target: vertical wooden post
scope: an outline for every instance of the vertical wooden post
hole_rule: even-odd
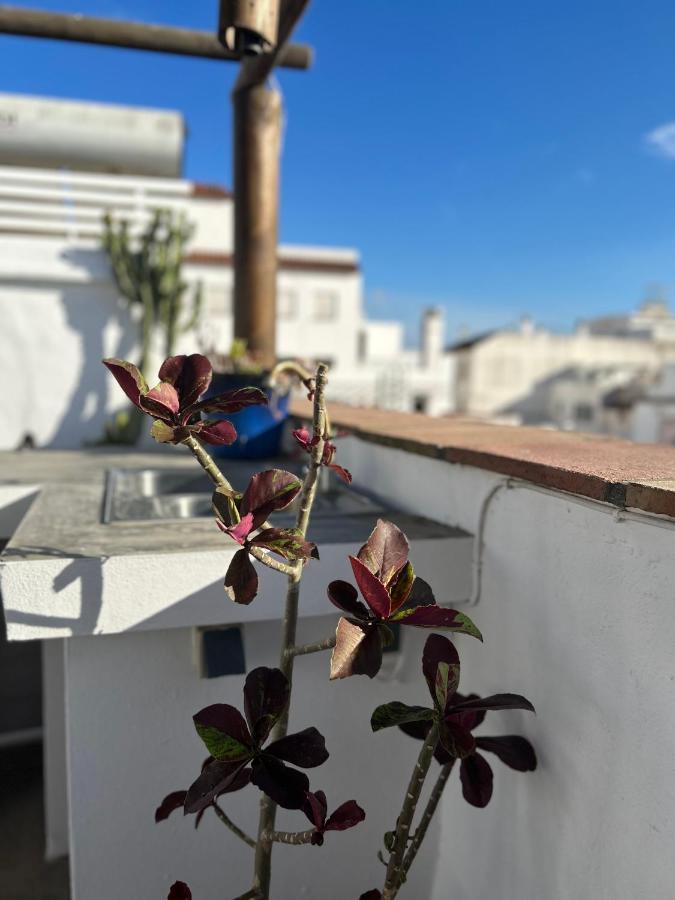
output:
[[[276,300],[280,147],[282,115],[282,98],[279,91],[261,84],[236,88],[233,94],[234,128],[234,194],[235,198],[234,253],[234,337],[245,340],[249,351],[260,364],[267,368],[275,364]]]

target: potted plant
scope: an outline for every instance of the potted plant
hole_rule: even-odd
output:
[[[312,374],[295,362],[281,362],[270,371],[264,369],[248,351],[245,340],[235,339],[232,343],[229,354],[219,354],[213,350],[206,354],[213,368],[213,378],[205,396],[214,396],[253,385],[267,395],[267,405],[249,406],[236,413],[226,415],[236,428],[237,436],[232,444],[219,446],[213,450],[215,456],[230,459],[270,459],[279,455],[290,403],[291,385],[288,375],[296,375],[309,390]]]

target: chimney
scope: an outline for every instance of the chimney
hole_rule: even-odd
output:
[[[432,368],[437,365],[441,358],[444,349],[445,333],[445,323],[442,309],[437,308],[428,308],[423,312],[421,324],[421,339],[420,344],[421,362],[424,368]]]

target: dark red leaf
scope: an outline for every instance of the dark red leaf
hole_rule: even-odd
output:
[[[313,558],[318,559],[318,551],[315,544],[304,539],[300,533],[294,529],[268,528],[260,532],[250,541],[251,545],[265,548],[290,561]]]
[[[174,386],[180,398],[180,406],[183,411],[194,404],[210,385],[212,377],[212,366],[206,357],[200,354],[192,354],[190,355],[180,355],[167,358],[162,365],[159,372],[160,380]]]
[[[183,808],[187,792],[183,791],[176,791],[171,793],[165,797],[155,812],[155,822],[157,823],[166,819],[174,811],[179,808]]]
[[[253,529],[253,516],[250,512],[240,519],[238,523],[228,526],[226,526],[220,519],[216,519],[216,523],[221,530],[242,546]]]
[[[323,829],[327,812],[327,803],[325,793],[320,790],[316,792],[308,792],[302,809],[309,820],[316,828]]]
[[[266,748],[266,753],[302,768],[312,768],[320,765],[328,759],[329,754],[325,747],[325,739],[315,727],[309,727],[299,732],[288,735],[274,742]]]
[[[192,894],[187,884],[181,881],[176,881],[171,887],[168,895],[167,900],[192,900]]]
[[[374,889],[360,895],[359,900],[381,900],[382,896],[380,890]]]
[[[476,747],[494,753],[503,763],[518,771],[534,771],[537,766],[537,759],[534,749],[529,741],[521,736],[511,735],[497,737],[476,737]]]
[[[224,420],[208,420],[189,427],[190,429],[199,439],[208,444],[213,445],[230,445],[235,442],[237,435],[236,429],[231,422]]]
[[[258,667],[250,672],[247,676],[244,689],[244,702],[245,714],[252,734],[256,743],[260,746],[266,740],[272,728],[288,705],[290,693],[289,683],[286,677],[278,668]]]
[[[422,668],[433,702],[444,712],[449,699],[453,697],[459,684],[460,666],[459,656],[455,647],[445,636],[433,634],[426,639],[423,654]],[[439,678],[439,666],[442,662],[447,668],[443,671],[443,677]]]
[[[475,751],[475,740],[471,732],[465,729],[453,722],[446,719],[440,723],[440,741],[443,747],[451,757],[463,758],[468,756]]]
[[[146,393],[141,395],[139,401],[139,407],[146,412],[160,419],[172,422],[179,409],[179,398],[177,393],[173,386],[167,383],[161,382]]]
[[[134,405],[139,406],[141,395],[148,391],[148,386],[142,374],[135,365],[124,360],[113,358],[103,359],[103,364],[107,367],[121,388]]]
[[[527,710],[535,712],[535,708],[527,699],[520,695],[507,693],[492,695],[485,698],[474,698],[468,699],[460,703],[453,704],[451,712],[454,713],[464,710],[496,710],[519,709]]]
[[[476,807],[483,808],[489,803],[493,789],[493,772],[487,761],[479,753],[475,753],[462,760],[460,767],[460,775],[463,796],[467,802]]]
[[[353,799],[340,805],[330,816],[326,822],[324,831],[335,830],[339,831],[348,829],[355,826],[365,819],[365,812]]]
[[[375,676],[380,668],[382,660],[382,641],[379,628],[375,625],[365,625],[352,620],[341,618],[336,629],[336,645],[331,656],[330,679],[342,678],[357,674],[364,674],[371,678]]]
[[[368,539],[358,553],[358,558],[364,566],[384,584],[388,585],[409,559],[409,545],[407,539],[401,530],[391,522],[383,520],[378,520],[376,525]]]
[[[368,610],[362,602],[358,600],[358,593],[355,587],[348,582],[341,580],[336,580],[330,583],[327,590],[329,600],[339,609],[358,619],[366,620],[370,617]]]
[[[205,744],[210,754],[217,760],[237,761],[250,758],[251,753],[252,739],[245,721],[240,712],[234,707],[228,704],[214,704],[204,708],[193,716],[195,727],[199,735]]]
[[[486,710],[465,710],[455,713],[454,708],[459,704],[469,700],[477,700],[481,698],[476,694],[470,694],[465,696],[457,692],[447,708],[447,720],[459,725],[467,730],[473,731],[476,728],[484,721],[486,714]]]
[[[226,414],[233,414],[247,407],[255,405],[268,405],[267,395],[257,387],[245,387],[202,400],[191,409],[191,413],[200,412],[209,413],[218,412]]]
[[[272,512],[284,509],[291,504],[302,488],[302,484],[299,478],[291,473],[277,469],[263,471],[253,476],[250,481],[242,498],[241,505],[242,514],[249,512],[254,513],[254,528],[260,527]]]
[[[436,600],[431,586],[423,579],[417,576],[414,580],[408,599],[408,604],[410,608],[422,606],[436,606]]]
[[[352,476],[350,472],[346,469],[336,464],[332,464],[327,467],[330,469],[343,481],[347,484],[352,484]]]
[[[432,628],[441,628],[471,635],[482,640],[480,632],[468,616],[455,610],[437,606],[407,607],[396,612],[392,617],[392,621],[399,621],[403,624],[417,627]]]
[[[287,809],[302,809],[309,789],[309,780],[304,773],[289,767],[275,757],[266,754],[254,760],[251,781],[255,785],[280,806]]]
[[[196,813],[208,806],[221,793],[229,792],[228,788],[235,790],[244,787],[249,781],[248,777],[244,780],[240,773],[247,764],[238,762],[233,763],[216,760],[204,768],[199,776],[190,787],[186,795],[184,808],[186,813]]]
[[[228,567],[224,582],[225,591],[235,603],[247,605],[255,598],[258,588],[258,577],[255,569],[249,558],[249,552],[245,549],[241,549],[235,553]]]
[[[386,620],[391,612],[391,598],[383,583],[356,557],[350,556],[349,559],[357,584],[362,595],[368,605],[378,618]]]

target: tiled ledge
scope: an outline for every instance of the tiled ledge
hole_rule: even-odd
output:
[[[675,518],[675,447],[650,444],[637,444],[608,437],[527,427],[500,426],[460,417],[434,418],[418,414],[403,413],[333,404],[328,409],[334,427],[350,432],[365,440],[448,461],[488,470],[550,488],[573,493],[620,507],[628,507]],[[297,400],[292,405],[292,415],[305,419],[312,415],[309,402]]]

